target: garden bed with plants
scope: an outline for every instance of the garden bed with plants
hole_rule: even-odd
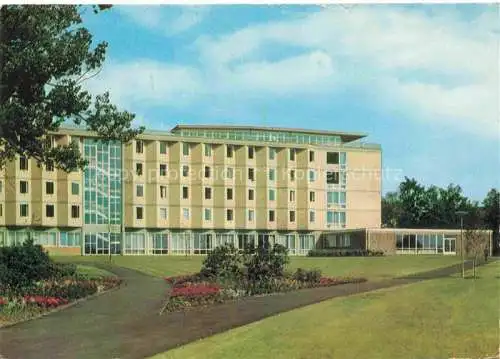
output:
[[[21,245],[0,248],[0,327],[6,325],[33,318],[80,299],[120,286],[121,280],[114,276],[101,277],[79,272],[75,264],[62,264],[53,262],[41,246],[34,244],[29,240]]]
[[[242,251],[237,250],[234,246],[228,245],[217,247],[205,258],[200,272],[190,275],[170,277],[164,278],[170,287],[162,312],[171,312],[185,310],[194,307],[210,305],[252,296],[275,294],[309,288],[332,286],[350,283],[359,283],[367,280],[363,278],[337,277],[324,277],[319,269],[308,270],[300,268],[293,272],[286,271],[285,268],[289,261],[288,253],[284,246],[277,244],[272,247],[259,248],[249,247]]]

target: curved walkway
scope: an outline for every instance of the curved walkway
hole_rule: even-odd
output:
[[[0,358],[15,359],[38,359],[42,358],[63,359],[108,359],[145,358],[189,342],[259,320],[275,314],[336,297],[349,295],[451,275],[461,270],[461,265],[456,265],[415,275],[378,282],[369,282],[303,290],[289,293],[269,296],[248,298],[237,302],[230,302],[206,308],[199,308],[189,311],[159,315],[165,296],[167,286],[163,280],[129,269],[100,264],[93,264],[112,272],[124,279],[124,284],[120,289],[95,297],[62,311],[53,313],[44,317],[9,327],[0,330]],[[472,264],[467,263],[467,269]]]

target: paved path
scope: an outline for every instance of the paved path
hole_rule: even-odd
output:
[[[145,358],[189,342],[279,313],[332,298],[370,291],[450,275],[461,270],[460,264],[420,274],[378,282],[369,282],[303,290],[295,292],[270,296],[249,298],[238,302],[230,302],[206,308],[199,308],[186,312],[171,313],[158,316],[168,287],[162,279],[149,276],[130,269],[96,265],[115,273],[124,279],[125,284],[122,288],[88,300],[62,311],[54,313],[39,319],[0,329],[0,355],[8,359],[41,359],[45,358],[58,359],[82,359]]]

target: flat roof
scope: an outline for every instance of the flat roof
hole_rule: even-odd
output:
[[[249,126],[233,125],[177,125],[171,129],[171,132],[176,132],[185,129],[190,129],[228,131],[234,130],[251,131],[251,130],[258,131],[281,132],[291,132],[295,133],[319,135],[340,136],[343,142],[351,142],[365,137],[369,134],[364,133],[321,130],[294,128],[272,127]]]

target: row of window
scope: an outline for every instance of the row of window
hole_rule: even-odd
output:
[[[22,155],[19,159],[19,169],[22,171],[28,171],[29,169],[29,161],[27,157],[23,156]],[[54,166],[53,162],[49,161],[45,164],[45,170],[49,172],[53,172],[54,170]]]
[[[345,164],[345,160],[346,152],[327,152],[327,164]],[[144,153],[144,140],[136,140],[135,145],[136,153],[140,154]],[[255,146],[247,146],[247,159],[255,159]],[[226,147],[226,158],[233,158],[234,152],[234,145],[228,144]],[[184,156],[189,156],[191,144],[184,142],[182,144],[182,152]],[[204,156],[208,157],[212,156],[212,144],[204,144]],[[289,161],[295,161],[296,157],[297,149],[293,148],[288,148],[289,156]],[[271,160],[275,160],[277,149],[269,146],[268,157]],[[167,154],[168,143],[163,141],[160,144],[160,154]],[[309,162],[315,162],[315,151],[309,150]]]
[[[346,219],[346,212],[327,211],[327,223],[345,227]],[[204,208],[203,213],[203,221],[212,221],[212,208]],[[145,212],[143,206],[136,206],[136,220],[143,220]],[[247,209],[247,221],[252,222],[255,220],[255,210],[251,209]],[[226,221],[234,221],[234,209],[226,209]],[[270,209],[272,210],[268,210],[268,222],[275,222],[276,218],[276,210]],[[160,219],[165,220],[167,219],[167,207],[159,207]],[[309,223],[315,223],[316,218],[316,214],[315,210],[309,210]],[[183,208],[182,211],[184,220],[190,220],[190,208]],[[292,210],[288,212],[289,222],[296,222],[296,211]]]
[[[340,184],[341,175],[342,177],[342,183],[345,184],[345,172],[331,171],[327,171],[326,176],[327,184]],[[136,162],[136,175],[141,177],[144,173],[144,164],[140,162]],[[187,178],[191,175],[189,165],[183,165],[181,169],[182,177]],[[159,174],[162,178],[167,176],[167,164],[159,164]],[[309,182],[314,182],[317,178],[316,170],[312,169],[308,171],[308,178]],[[228,167],[225,172],[225,179],[233,179],[234,175],[234,168]],[[204,178],[212,178],[212,167],[208,166],[204,166]],[[276,169],[268,169],[268,177],[269,181],[276,181]],[[255,168],[247,168],[248,180],[255,181]],[[289,178],[291,182],[295,181],[296,175],[296,170],[289,170]]]
[[[20,230],[22,231],[12,231],[0,232],[0,246],[10,246],[23,244],[28,238],[32,238],[35,244],[38,244],[46,246],[73,247],[77,247],[81,246],[81,235],[79,232],[75,232],[33,231],[27,232],[29,231]]]
[[[315,247],[316,241],[315,236],[311,234],[283,234],[261,233],[218,233],[196,232],[175,232],[170,233],[160,232],[124,232],[123,241],[120,233],[111,233],[101,232],[84,234],[84,254],[91,254],[165,254],[169,253],[176,254],[206,254],[216,247],[226,244],[233,244],[236,248],[243,249],[250,245],[256,245],[262,247],[268,247],[276,243],[282,244],[288,249],[290,254],[306,254],[311,249]]]
[[[346,192],[327,192],[327,203],[343,206],[346,206]],[[211,201],[213,192],[211,187],[204,187],[204,198]],[[139,183],[136,187],[136,197],[144,197],[144,185]],[[226,188],[226,200],[234,200],[234,188]],[[268,189],[268,201],[276,201],[276,189]],[[189,186],[182,186],[182,199],[189,199]],[[167,198],[167,186],[163,185],[160,185],[160,198]],[[296,198],[296,190],[289,190],[289,202],[295,202]],[[255,200],[255,189],[248,189],[248,200]],[[309,191],[309,202],[316,202],[316,191]]]
[[[53,181],[46,181],[45,184],[45,194],[47,195],[51,195],[55,193],[55,182]],[[29,185],[28,181],[22,180],[20,182],[19,190],[21,194],[25,194],[29,193]],[[79,195],[79,191],[80,185],[78,182],[72,182],[71,185],[71,194],[74,195]],[[0,181],[0,192],[1,194],[2,186],[2,181]]]
[[[20,217],[29,217],[29,204],[27,203],[21,203],[19,206],[19,213]],[[55,217],[55,205],[53,204],[46,204],[45,207],[45,215],[47,218],[51,218]],[[76,218],[74,219],[80,218],[80,206],[78,205],[71,205],[71,218]],[[2,215],[1,212],[2,212],[1,205],[0,206],[0,216]]]

